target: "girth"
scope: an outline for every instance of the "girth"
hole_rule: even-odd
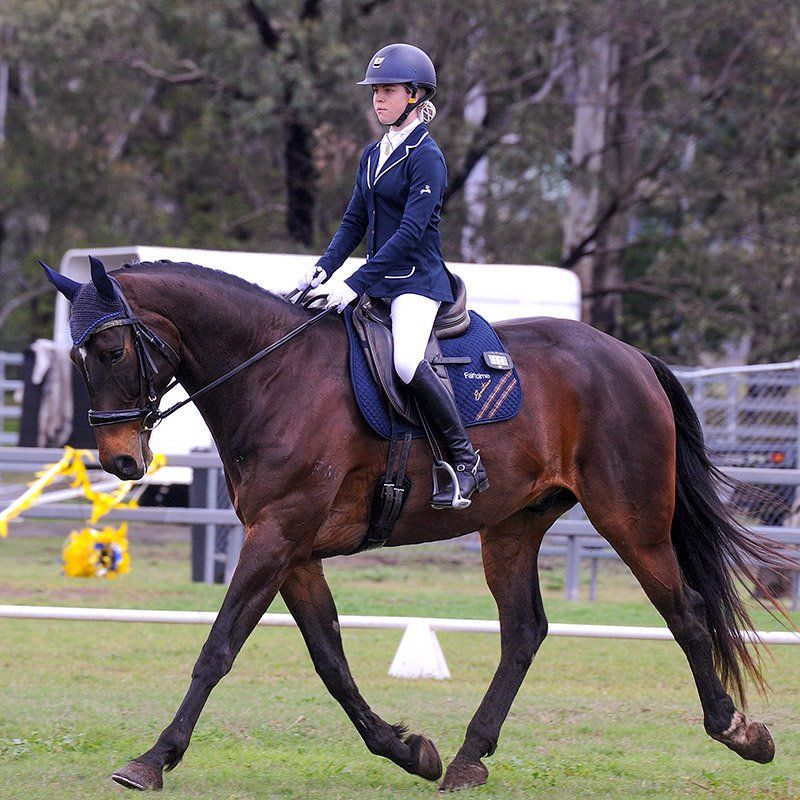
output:
[[[355,552],[383,546],[387,541],[410,493],[411,482],[406,472],[412,436],[411,431],[395,427],[396,415],[414,425],[425,424],[404,384],[400,381],[394,369],[390,305],[386,300],[372,298],[364,294],[352,314],[353,324],[373,377],[390,403],[389,415],[392,421],[386,470],[378,480],[372,494],[367,534]],[[452,395],[453,390],[446,368],[447,364],[470,363],[471,358],[444,358],[438,340],[459,336],[470,327],[470,318],[466,306],[466,287],[461,279],[454,275],[456,286],[455,302],[442,304],[437,314],[425,352],[425,356]]]

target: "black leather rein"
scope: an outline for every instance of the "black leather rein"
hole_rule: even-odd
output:
[[[131,326],[140,372],[141,395],[146,401],[138,408],[103,411],[88,410],[89,426],[97,427],[134,421],[142,419],[142,431],[150,431],[163,420],[185,405],[220,385],[302,333],[334,309],[325,309],[278,340],[255,354],[242,363],[163,412],[158,409],[158,399],[155,389],[155,377],[158,373],[158,368],[148,348],[152,346],[177,371],[179,358],[172,347],[155,334],[135,316],[118,283],[112,278],[117,294],[126,310],[126,317],[113,320],[98,327],[93,334],[115,326]],[[165,390],[164,395],[178,384],[177,378],[171,382]]]

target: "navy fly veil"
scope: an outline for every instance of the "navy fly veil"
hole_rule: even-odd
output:
[[[470,364],[450,365],[446,367],[453,387],[455,399],[465,425],[470,426],[506,420],[514,417],[521,407],[522,393],[517,368],[503,370],[488,367],[483,356],[484,352],[506,352],[492,326],[474,311],[470,311],[471,325],[461,336],[439,340],[443,357],[470,357]],[[381,437],[387,439],[391,438],[392,426],[387,401],[372,376],[351,318],[352,310],[347,308],[344,315],[349,340],[351,380],[359,409],[370,427]],[[415,438],[423,436],[423,430],[405,421],[395,422],[394,433],[412,430]]]
[[[113,301],[103,297],[92,282],[81,285],[72,302],[72,312],[69,323],[71,336],[75,346],[80,346],[88,339],[95,330],[103,324],[117,318],[125,318],[127,314],[122,302],[115,293]]]

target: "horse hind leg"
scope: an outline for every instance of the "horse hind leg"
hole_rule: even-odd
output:
[[[715,664],[705,601],[700,593],[685,582],[671,537],[671,515],[667,513],[657,514],[646,520],[622,510],[627,506],[613,504],[611,493],[607,492],[600,511],[584,506],[589,517],[599,532],[607,538],[627,564],[662,617],[687,658],[696,685],[704,716],[704,727],[709,736],[723,743],[743,758],[763,763],[769,762],[774,755],[774,744],[767,728],[762,723],[749,720],[736,706],[720,680]]]
[[[545,532],[561,513],[562,509],[542,516],[523,511],[481,533],[482,552],[485,576],[498,607],[501,637],[501,659],[488,690],[468,726],[464,742],[448,768],[440,787],[443,792],[485,784],[489,773],[480,758],[494,754],[502,726],[533,659],[547,633],[547,622],[540,592],[537,569],[538,550]]]

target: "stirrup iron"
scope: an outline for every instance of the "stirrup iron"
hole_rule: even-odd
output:
[[[443,471],[449,478],[453,487],[453,495],[449,506],[439,505],[433,506],[436,510],[451,507],[457,509],[463,509],[471,505],[471,500],[462,496],[460,490],[455,469],[447,462],[443,460],[435,460],[432,469],[433,491],[433,497],[440,491],[438,476],[438,471]]]

